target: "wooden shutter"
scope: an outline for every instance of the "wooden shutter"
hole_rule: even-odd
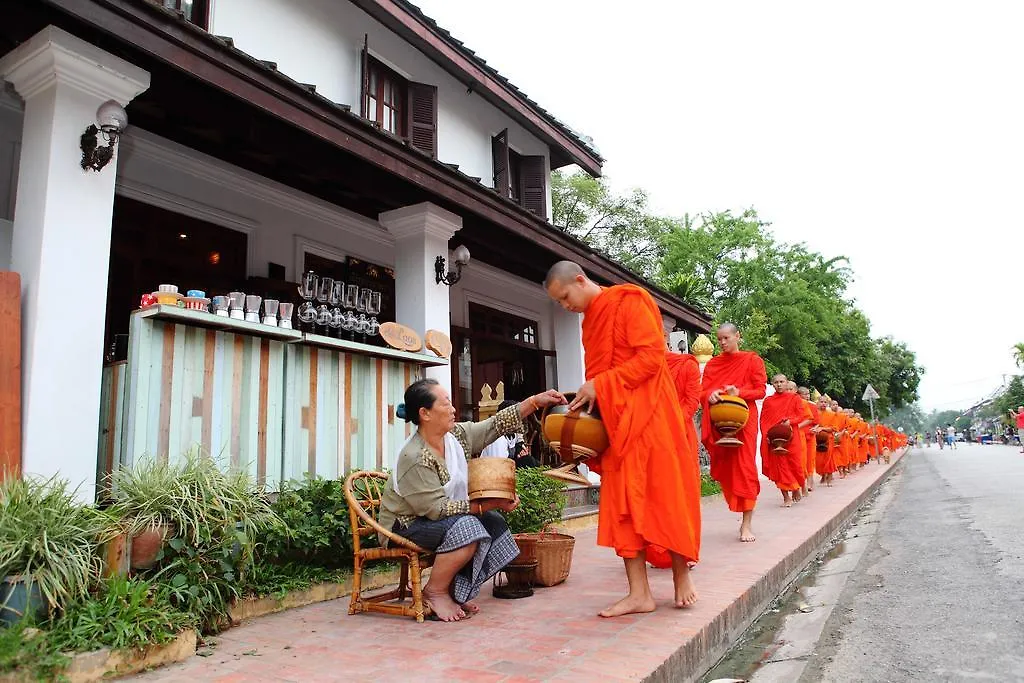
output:
[[[508,129],[505,129],[492,139],[493,176],[494,188],[502,197],[510,197],[509,166]]]
[[[434,158],[437,156],[437,88],[431,85],[416,83],[409,83],[407,102],[407,132],[409,144],[414,148]]]
[[[520,178],[521,185],[520,192],[521,203],[523,207],[542,218],[547,218],[546,205],[546,189],[547,167],[545,156],[523,156],[520,160],[521,165]]]
[[[360,97],[360,115],[364,118],[368,118],[367,104],[369,85],[369,65],[368,42],[368,34],[364,34],[364,44],[361,53],[361,74]]]

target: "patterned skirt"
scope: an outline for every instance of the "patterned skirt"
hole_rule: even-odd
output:
[[[519,550],[502,515],[495,511],[489,511],[478,517],[471,515],[458,515],[434,521],[421,517],[415,519],[406,529],[396,527],[395,531],[421,547],[439,553],[451,552],[475,542],[478,546],[473,558],[453,577],[452,592],[454,600],[461,604],[475,598],[483,585],[510,562],[519,555]]]

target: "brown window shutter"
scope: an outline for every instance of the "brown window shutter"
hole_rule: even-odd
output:
[[[437,158],[437,90],[436,86],[418,83],[409,83],[408,96],[408,119],[407,132],[409,144],[414,148],[434,158]]]
[[[521,186],[520,194],[522,206],[543,218],[547,218],[546,205],[546,191],[547,163],[544,156],[522,156],[521,161]]]
[[[492,139],[493,176],[494,188],[502,197],[510,197],[509,171],[508,129],[505,129]]]
[[[368,42],[368,34],[364,34],[364,44],[361,53],[361,74],[360,97],[360,115],[364,118],[368,118],[367,105],[369,85],[369,65]]]

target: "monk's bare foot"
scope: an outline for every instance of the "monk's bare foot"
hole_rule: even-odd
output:
[[[791,508],[792,506],[792,501],[788,500],[786,502],[785,500],[783,507],[787,508]]]
[[[655,611],[656,605],[651,594],[634,597],[630,594],[613,605],[600,612],[599,616],[606,618],[611,618],[636,613],[647,613]]]
[[[792,492],[794,493],[792,494],[794,503],[795,502],[799,502],[802,498],[802,494],[800,490],[799,489]]]
[[[749,526],[741,526],[740,531],[740,542],[754,542],[756,538],[752,530]]]
[[[436,616],[440,621],[451,622],[458,621],[466,617],[466,612],[445,592],[433,593],[424,588],[423,595],[424,600]]]
[[[480,608],[475,602],[471,601],[466,602],[461,604],[461,607],[467,615],[473,615],[479,613]]]
[[[690,575],[690,569],[686,568],[680,571],[674,573],[673,577],[675,592],[675,607],[680,608],[684,608],[694,605],[698,597]]]

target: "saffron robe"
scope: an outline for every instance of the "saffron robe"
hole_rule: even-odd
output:
[[[684,416],[687,435],[685,455],[694,459],[699,465],[698,442],[697,432],[693,418],[700,404],[700,375],[699,364],[695,356],[690,354],[668,353],[666,357],[667,366],[674,382],[680,406]],[[666,569],[671,567],[671,557],[665,549],[654,544],[647,548],[646,559],[653,567]]]
[[[767,397],[763,402],[760,417],[762,472],[783,491],[792,491],[802,487],[804,478],[805,440],[797,425],[805,419],[806,412],[805,402],[799,395],[791,393],[777,393]],[[768,439],[767,432],[776,425],[787,419],[793,430],[792,436],[785,446],[787,453],[775,453]]]
[[[650,544],[661,546],[695,562],[699,560],[700,532],[700,480],[698,460],[688,454],[685,420],[666,362],[661,314],[652,297],[643,289],[629,284],[603,289],[585,311],[582,328],[587,380],[594,382],[601,417],[609,436],[610,447],[592,464],[603,478],[599,514],[598,545],[613,547],[621,558],[639,557]]]
[[[711,476],[721,484],[724,497],[730,509],[735,512],[753,511],[760,489],[756,461],[758,425],[758,411],[755,401],[765,398],[767,377],[764,362],[755,352],[739,351],[733,353],[719,355],[711,359],[705,367],[702,379],[701,405],[703,409],[701,423],[701,438],[711,457]],[[735,385],[739,391],[739,397],[746,401],[749,409],[749,416],[745,426],[735,435],[744,445],[737,447],[725,447],[714,444],[722,436],[711,426],[709,410],[709,397],[712,392],[723,389],[729,385]]]
[[[811,431],[812,428],[820,424],[820,412],[816,404],[807,400],[806,405],[810,414],[811,424],[805,428],[805,478],[812,478],[816,472],[816,434]]]
[[[827,447],[825,451],[818,451],[816,459],[816,472],[822,475],[834,473],[837,469],[835,459],[834,433],[830,430],[827,434]],[[823,411],[819,411],[819,424],[824,427],[833,430],[836,424],[835,415],[831,410],[827,409]]]

